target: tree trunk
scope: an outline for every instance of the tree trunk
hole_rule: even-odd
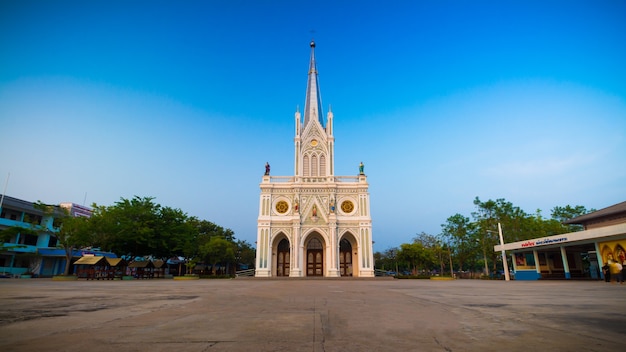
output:
[[[69,275],[69,271],[70,271],[73,248],[71,247],[65,249],[66,264],[65,266],[64,275],[67,276]]]

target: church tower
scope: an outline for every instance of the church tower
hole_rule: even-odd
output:
[[[353,276],[358,277],[374,277],[374,272],[372,232],[367,178],[361,163],[355,176],[335,176],[334,163],[334,148],[333,113],[329,110],[324,121],[315,57],[315,42],[311,41],[311,49],[304,112],[304,119],[298,110],[295,114],[294,160],[294,176],[271,176],[267,165],[265,174],[262,179],[257,230],[256,263],[255,277],[289,276],[294,277],[320,276],[325,277]]]

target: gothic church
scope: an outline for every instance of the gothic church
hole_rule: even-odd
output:
[[[336,176],[334,166],[334,148],[333,113],[329,110],[324,121],[315,58],[315,44],[312,40],[304,114],[304,120],[298,110],[295,114],[294,163],[294,176],[271,176],[267,165],[261,184],[256,250],[256,277],[338,277],[343,276],[374,277],[372,229],[367,178],[361,163],[357,176]]]

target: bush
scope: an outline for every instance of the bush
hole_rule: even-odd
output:
[[[223,275],[200,275],[200,278],[203,279],[227,279],[234,278],[234,276],[225,274]]]
[[[398,279],[430,279],[430,275],[424,274],[420,274],[422,275],[395,275],[394,277]]]

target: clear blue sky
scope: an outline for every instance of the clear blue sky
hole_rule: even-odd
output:
[[[237,238],[255,243],[262,166],[269,160],[273,175],[293,174],[294,111],[304,105],[310,40],[314,36],[323,106],[331,105],[335,117],[336,175],[355,175],[362,160],[370,185],[375,249],[381,251],[410,241],[419,231],[437,235],[446,219],[457,212],[470,217],[476,195],[483,200],[503,198],[531,213],[540,208],[547,217],[554,206],[579,205],[598,209],[626,200],[626,1],[388,1],[171,1],[0,1],[0,180],[3,187],[10,172],[7,195],[31,201],[112,204],[121,197],[154,196],[157,202],[234,230]]]

